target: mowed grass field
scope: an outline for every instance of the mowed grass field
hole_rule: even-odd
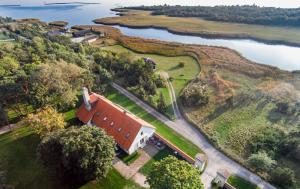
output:
[[[133,10],[123,16],[111,17],[103,18],[94,20],[96,23],[109,24],[118,24],[135,27],[149,27],[153,26],[158,27],[165,28],[171,31],[176,32],[188,34],[201,35],[214,35],[220,37],[224,37],[228,36],[232,37],[245,36],[250,36],[258,39],[272,41],[283,41],[292,43],[296,43],[300,44],[300,28],[284,27],[276,27],[256,25],[229,23],[210,21],[198,18],[192,18],[170,17],[162,15],[156,16],[151,15],[151,12],[145,11],[137,11]]]
[[[164,71],[168,73],[171,78],[173,78],[173,79],[172,83],[176,94],[178,96],[180,92],[186,85],[189,81],[195,78],[200,71],[200,69],[199,65],[195,59],[189,56],[178,56],[170,57],[159,55],[151,54],[147,54],[137,53],[120,45],[115,45],[113,46],[103,47],[103,49],[113,51],[111,52],[120,53],[128,53],[130,54],[137,59],[145,57],[148,57],[154,60],[157,64],[157,71]],[[184,67],[179,67],[179,66],[180,61],[184,63]]]

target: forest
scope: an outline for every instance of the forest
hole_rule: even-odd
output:
[[[43,27],[36,25],[11,24],[6,26],[4,31],[10,38],[14,38],[15,42],[6,43],[2,43],[0,47],[0,126],[10,123],[14,123],[33,110],[47,106],[51,106],[60,111],[65,111],[75,107],[79,102],[79,90],[84,86],[95,92],[102,94],[113,80],[126,87],[134,87],[142,95],[146,96],[155,93],[157,85],[161,85],[160,77],[155,75],[150,65],[141,60],[134,60],[126,54],[122,54],[118,55],[86,44],[75,43],[71,42],[70,38],[65,36],[59,36],[51,37],[46,34]],[[10,119],[14,116],[17,120]]]
[[[163,5],[158,6],[147,6],[131,7],[127,7],[127,9],[131,9],[153,11],[152,14],[155,15],[165,15],[175,17],[199,17],[207,20],[216,21],[229,22],[251,24],[265,25],[276,26],[291,26],[300,27],[300,8],[285,8],[265,7],[261,7],[254,5],[250,5],[238,6],[240,5],[232,6],[216,6],[212,7],[208,6],[181,6],[177,5],[175,6]]]

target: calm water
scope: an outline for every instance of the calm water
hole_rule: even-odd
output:
[[[0,6],[0,16],[9,16],[15,18],[39,18],[44,21],[63,20],[69,21],[70,25],[81,24],[92,24],[92,19],[103,17],[112,16],[116,13],[110,11],[111,8],[123,6],[161,4],[165,3],[170,4],[193,5],[217,5],[219,1],[209,0],[191,0],[187,1],[177,0],[100,0],[82,0],[82,2],[86,2],[99,3],[97,4],[87,4],[73,3],[62,5],[52,5],[45,6],[44,3],[50,3],[71,2],[73,1],[57,0],[51,0],[42,2],[37,0],[27,0],[26,2],[18,0],[0,0],[0,5],[22,5],[12,7]],[[211,39],[207,39],[199,37],[176,35],[163,30],[151,29],[132,29],[124,27],[115,27],[119,28],[126,35],[157,39],[168,41],[172,41],[184,43],[211,45],[228,47],[236,50],[249,59],[260,63],[272,65],[287,70],[300,70],[300,61],[298,58],[300,54],[300,48],[293,47],[282,45],[270,45],[250,40],[233,40]],[[295,0],[276,1],[266,0],[262,1],[256,0],[249,0],[247,4],[255,4],[263,6],[292,7],[300,7],[300,0]],[[245,1],[237,0],[223,0],[222,3],[227,5],[238,4],[244,4]]]

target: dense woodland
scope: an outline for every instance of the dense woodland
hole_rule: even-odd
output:
[[[216,6],[212,7],[206,6],[176,6],[162,5],[160,6],[150,6],[132,7],[128,7],[130,8],[142,10],[151,10],[153,15],[165,15],[177,17],[200,17],[207,20],[229,22],[243,23],[250,24],[270,25],[279,26],[300,26],[300,8],[289,8],[261,7],[255,5],[249,6],[250,5],[240,6]]]
[[[9,120],[9,114],[15,114],[19,119],[29,113],[30,111],[50,105],[60,111],[65,111],[75,107],[79,100],[79,92],[82,86],[86,86],[91,90],[102,94],[113,79],[126,87],[133,87],[142,97],[156,93],[156,87],[161,84],[160,78],[155,75],[150,65],[141,60],[134,60],[127,54],[122,54],[118,55],[111,52],[104,51],[99,48],[71,42],[69,38],[64,36],[50,37],[46,35],[43,27],[36,25],[11,24],[6,26],[5,32],[12,38],[16,38],[16,42],[0,44],[0,110],[1,114],[0,125],[4,125],[18,121],[16,120]]]

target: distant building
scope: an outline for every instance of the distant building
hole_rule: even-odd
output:
[[[97,40],[98,38],[98,36],[96,35],[89,35],[91,36],[86,36],[82,41],[82,43],[88,43],[89,44]]]
[[[143,120],[134,115],[122,108],[116,105],[104,97],[95,93],[89,94],[87,89],[83,87],[83,103],[77,111],[76,116],[84,123],[88,125],[95,126],[104,129],[106,133],[114,138],[120,148],[124,150],[126,153],[131,154],[135,152],[139,148],[143,148],[146,144],[150,137],[152,137],[155,131],[155,127]]]
[[[50,36],[57,36],[65,34],[63,31],[59,30],[51,30],[47,32],[47,35]]]
[[[146,63],[151,64],[153,70],[157,69],[156,68],[156,64],[157,65],[155,61],[150,58],[143,58],[143,59]]]
[[[90,29],[86,29],[88,30],[81,30],[72,32],[72,36],[76,38],[81,37],[83,37],[87,35],[88,34],[92,33],[92,30]]]

